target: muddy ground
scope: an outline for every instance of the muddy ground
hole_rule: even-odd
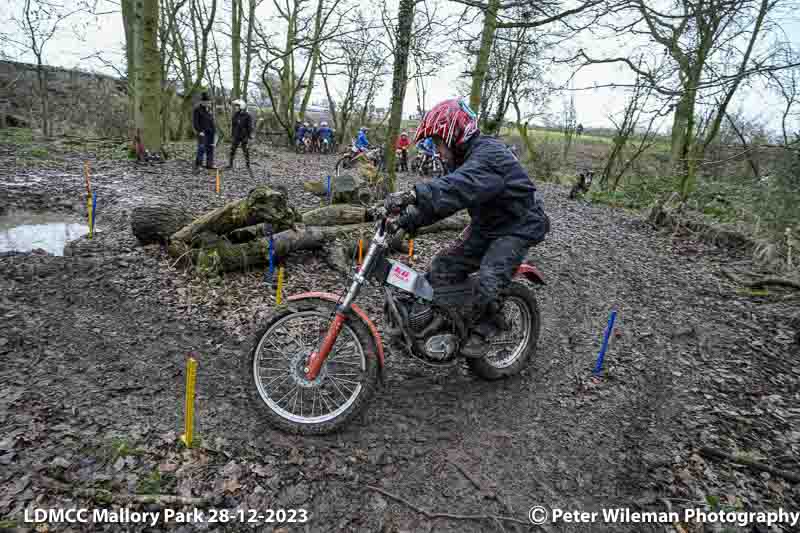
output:
[[[800,486],[782,477],[700,454],[703,445],[740,453],[780,470],[800,472],[800,370],[792,320],[799,306],[796,294],[771,291],[766,297],[740,291],[719,269],[756,270],[745,255],[650,227],[639,214],[568,200],[565,187],[540,185],[554,227],[548,239],[528,255],[544,274],[548,285],[536,290],[544,322],[537,354],[523,375],[497,384],[480,381],[462,368],[435,373],[398,353],[387,352],[387,380],[363,418],[335,436],[312,438],[291,437],[270,429],[250,402],[242,365],[257,327],[274,303],[274,291],[261,272],[232,274],[216,284],[178,271],[159,245],[140,246],[132,235],[128,218],[132,207],[162,199],[200,213],[221,204],[209,174],[193,175],[188,149],[167,163],[148,166],[103,159],[102,154],[52,150],[47,161],[22,160],[9,146],[0,147],[0,204],[6,210],[59,210],[79,223],[85,217],[83,163],[88,158],[98,203],[96,238],[72,243],[70,256],[0,258],[0,524],[31,531],[24,510],[77,507],[112,508],[108,494],[161,494],[201,498],[200,507],[236,509],[302,508],[308,510],[308,523],[179,525],[39,524],[39,531],[175,531],[216,530],[301,531],[680,531],[668,524],[528,524],[527,513],[533,505],[589,512],[611,507],[661,511],[693,507],[799,511]],[[306,208],[318,206],[318,198],[302,192],[301,181],[331,173],[334,157],[258,149],[253,177],[242,169],[223,173],[223,199],[243,197],[256,183],[287,185],[293,204]],[[287,266],[286,294],[311,290],[342,291],[345,281],[312,252],[295,255]],[[198,447],[186,451],[177,440],[182,430],[185,355],[193,349],[199,353],[197,420]],[[591,378],[610,310],[619,312],[602,380]],[[417,268],[426,268],[433,254],[456,235],[442,233],[416,239]],[[429,517],[369,487],[377,487],[431,513],[511,516],[521,522]],[[382,312],[376,290],[369,290],[359,300],[380,327]],[[791,531],[786,523],[778,527],[735,527],[730,531]],[[715,531],[713,525],[682,524],[683,531]],[[133,504],[129,508],[159,510],[164,504]]]

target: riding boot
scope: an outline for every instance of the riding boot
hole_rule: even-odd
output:
[[[510,329],[510,327],[499,309],[499,305],[494,301],[485,306],[476,303],[473,309],[473,320],[470,328],[471,334],[467,341],[461,349],[461,354],[468,358],[479,358],[484,357],[491,346],[491,339],[497,335],[501,331]]]

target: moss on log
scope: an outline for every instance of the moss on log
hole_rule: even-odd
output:
[[[221,235],[225,235],[237,229],[265,222],[271,223],[276,233],[290,228],[302,220],[301,215],[293,208],[287,205],[287,197],[280,192],[264,186],[259,186],[250,191],[246,198],[231,202],[204,215],[174,233],[170,239],[174,241],[191,242],[194,236],[205,231]]]

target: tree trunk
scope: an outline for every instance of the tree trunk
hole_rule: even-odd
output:
[[[248,28],[245,52],[245,70],[241,83],[240,96],[247,100],[249,82],[252,57],[252,39],[255,22],[255,18],[256,0],[249,0],[248,24]]]
[[[158,0],[142,0],[141,4],[142,12],[141,50],[142,56],[141,60],[142,64],[141,90],[142,98],[139,111],[142,116],[142,131],[141,139],[145,149],[154,154],[161,153],[161,122],[160,118],[162,85],[161,81],[161,60],[158,45],[158,23],[159,13]]]
[[[44,66],[43,66],[40,58],[38,58],[37,70],[38,88],[42,106],[42,132],[44,137],[49,138],[52,134],[52,128],[49,117],[49,100],[47,78],[47,73]]]
[[[312,45],[311,62],[308,82],[299,113],[299,120],[304,122],[306,110],[314,87],[314,79],[318,67],[321,44],[319,40],[322,28],[322,17],[324,4],[324,0],[319,0],[315,20],[315,25],[313,37],[314,41]]]
[[[477,113],[481,110],[481,93],[488,66],[495,35],[497,22],[497,16],[500,5],[500,0],[489,0],[487,9],[485,13],[484,25],[481,40],[481,44],[472,75],[472,84],[470,98],[470,107]]]
[[[385,182],[386,192],[395,192],[396,186],[395,160],[396,156],[394,148],[396,144],[402,122],[403,105],[406,92],[408,63],[414,15],[415,0],[400,0],[398,15],[398,25],[394,63],[394,69],[392,85],[392,99],[388,138],[385,156],[388,177]]]
[[[231,56],[233,81],[232,92],[232,99],[236,100],[240,97],[241,77],[240,73],[241,69],[241,26],[243,11],[242,0],[231,0]]]
[[[215,240],[202,248],[192,249],[184,239],[176,239],[174,234],[169,247],[169,254],[176,258],[183,258],[185,264],[187,259],[191,257],[191,264],[199,269],[215,272],[246,271],[252,268],[261,268],[268,264],[269,239],[265,237],[237,244],[221,239]],[[370,242],[370,236],[374,226],[373,222],[335,226],[301,226],[276,233],[272,236],[274,258],[275,262],[283,262],[293,251],[322,248],[327,242],[339,239],[345,241],[345,250],[351,258],[360,237],[362,240],[362,251],[365,256]],[[442,231],[461,231],[467,226],[469,220],[462,217],[452,217],[420,229],[417,233],[421,235]],[[390,245],[394,250],[408,253],[406,238],[401,234],[393,239]]]
[[[366,208],[345,204],[339,204],[322,207],[303,213],[302,218],[304,224],[316,226],[326,226],[344,224],[362,223],[368,221],[367,212]]]
[[[252,189],[246,198],[231,202],[202,216],[173,234],[171,240],[191,243],[194,237],[204,232],[209,232],[219,235],[225,235],[239,228],[250,226],[263,222],[268,222],[273,225],[274,231],[280,231],[293,226],[295,222],[299,222],[302,218],[293,208],[287,205],[286,197],[279,192],[263,186]]]
[[[131,224],[133,233],[141,244],[162,243],[168,243],[170,236],[191,222],[193,218],[189,212],[169,205],[154,205],[150,206],[143,206],[134,208],[131,213]]]
[[[201,270],[208,270],[214,272],[246,271],[252,268],[260,268],[269,263],[269,239],[263,238],[240,244],[232,244],[221,239],[212,246],[199,249],[192,249],[186,244],[182,242],[173,242],[169,247],[169,254],[173,257],[186,259],[191,258],[191,264]],[[283,231],[273,235],[273,254],[276,261],[281,262],[294,251],[301,250],[322,248],[326,240],[324,234],[312,228],[296,230],[292,229]]]
[[[136,71],[135,51],[136,47],[134,34],[135,16],[135,12],[133,4],[133,0],[122,0],[121,4],[125,37],[127,89],[128,91],[128,121],[129,139],[132,143],[131,156],[134,156],[136,150],[133,144],[136,137],[136,85],[135,81]]]

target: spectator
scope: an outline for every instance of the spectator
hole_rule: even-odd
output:
[[[248,145],[249,141],[252,137],[253,129],[252,118],[246,110],[246,103],[240,99],[233,102],[235,113],[232,119],[232,145],[229,160],[228,169],[233,168],[233,162],[238,146],[241,144],[245,159],[247,169],[250,169],[250,158]]]
[[[203,156],[205,155],[207,169],[214,169],[218,168],[214,164],[214,146],[216,130],[213,116],[211,112],[212,104],[207,92],[202,92],[200,103],[196,105],[193,111],[193,128],[198,137],[198,141],[196,157],[193,171],[197,172],[202,164]]]

